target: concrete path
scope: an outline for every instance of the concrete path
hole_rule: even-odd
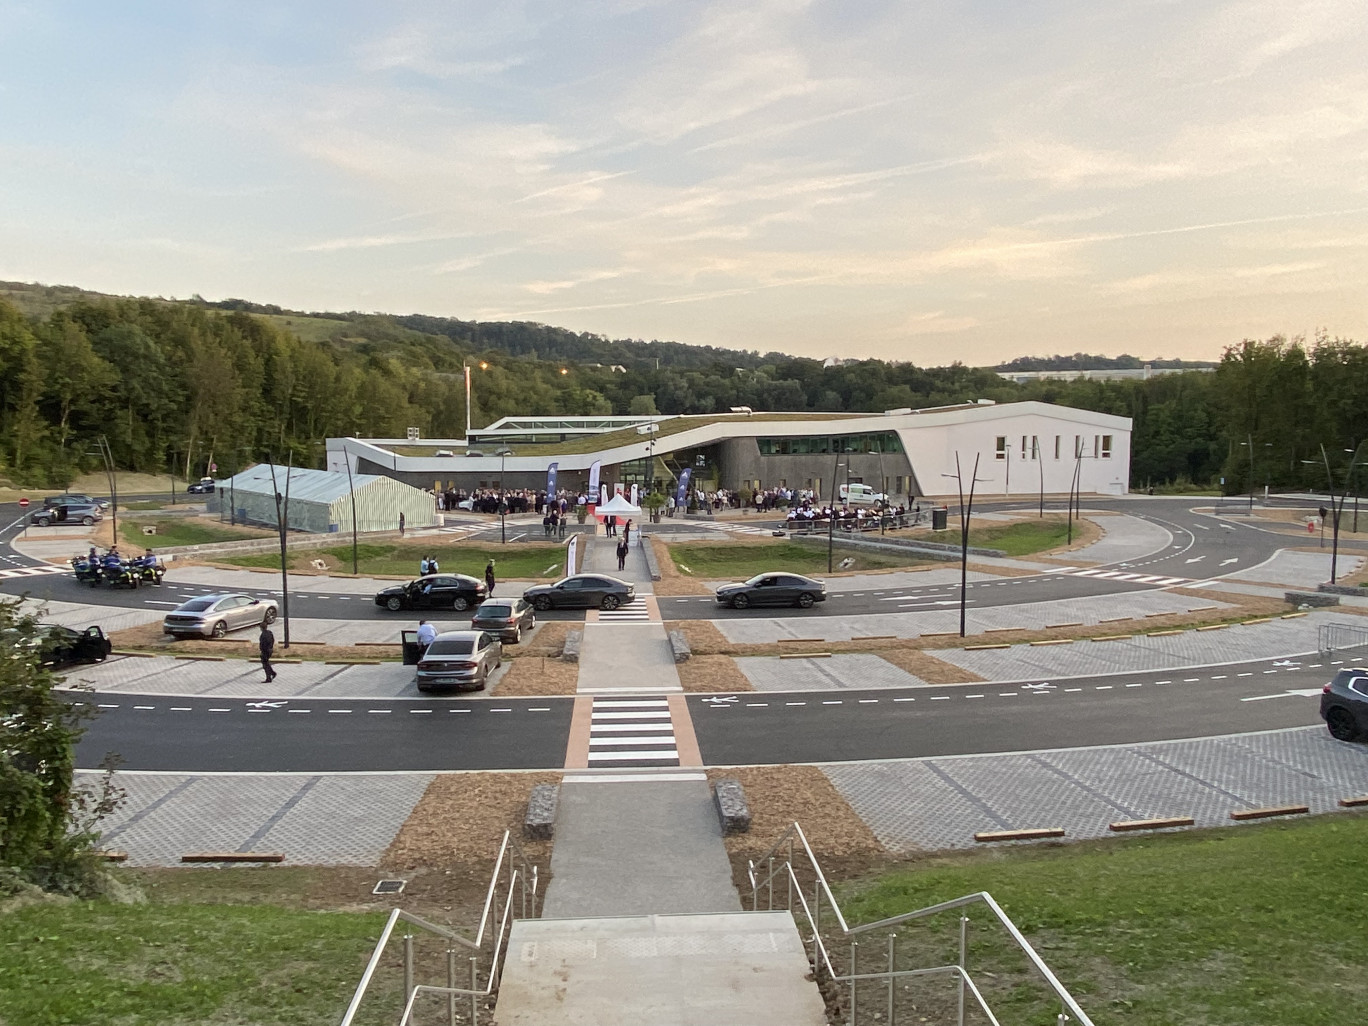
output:
[[[1070,551],[1067,555],[1070,561],[1078,560],[1106,563],[1128,562],[1140,559],[1167,548],[1172,542],[1172,536],[1168,530],[1155,523],[1132,516],[1101,511],[1086,511],[1082,514],[1103,529],[1105,535],[1090,545]]]

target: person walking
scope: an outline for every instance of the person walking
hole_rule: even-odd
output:
[[[623,545],[625,546],[630,544],[630,537],[632,529],[632,521],[627,518],[623,530]]]
[[[616,545],[616,551],[618,563],[618,568],[620,571],[625,570],[625,564],[628,553],[628,545],[625,538]]]
[[[267,623],[262,622],[259,640],[260,659],[265,675],[265,684],[273,681],[277,675],[270,663],[273,654],[275,643],[275,638]]]
[[[493,559],[490,559],[487,564],[484,575],[487,588],[487,596],[491,597],[494,595],[496,583],[495,572],[495,563]]]
[[[406,517],[402,510],[399,515],[399,532],[402,538],[405,532]]]

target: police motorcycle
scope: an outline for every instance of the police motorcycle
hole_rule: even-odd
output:
[[[102,581],[101,561],[98,557],[78,555],[71,558],[70,562],[75,573],[76,580],[80,583],[86,583],[94,587]]]
[[[165,572],[165,566],[156,556],[149,552],[143,556],[133,558],[127,561],[128,567],[140,583],[161,585]]]
[[[103,581],[113,587],[123,586],[136,589],[141,582],[141,578],[134,570],[129,563],[120,558],[116,553],[112,552],[101,559],[101,576]]]

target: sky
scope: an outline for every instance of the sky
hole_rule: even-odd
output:
[[[1015,0],[802,0],[307,3],[0,0],[0,277],[137,295],[235,297],[302,310],[358,310],[546,323],[617,338],[665,339],[766,352],[985,365],[1022,355],[1082,352],[1211,360],[1240,339],[1318,333],[1368,341],[1368,12],[1364,0]]]

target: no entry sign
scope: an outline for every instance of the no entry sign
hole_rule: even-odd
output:
[[[30,502],[29,498],[19,498],[18,504],[21,508],[25,508],[29,506]]]

